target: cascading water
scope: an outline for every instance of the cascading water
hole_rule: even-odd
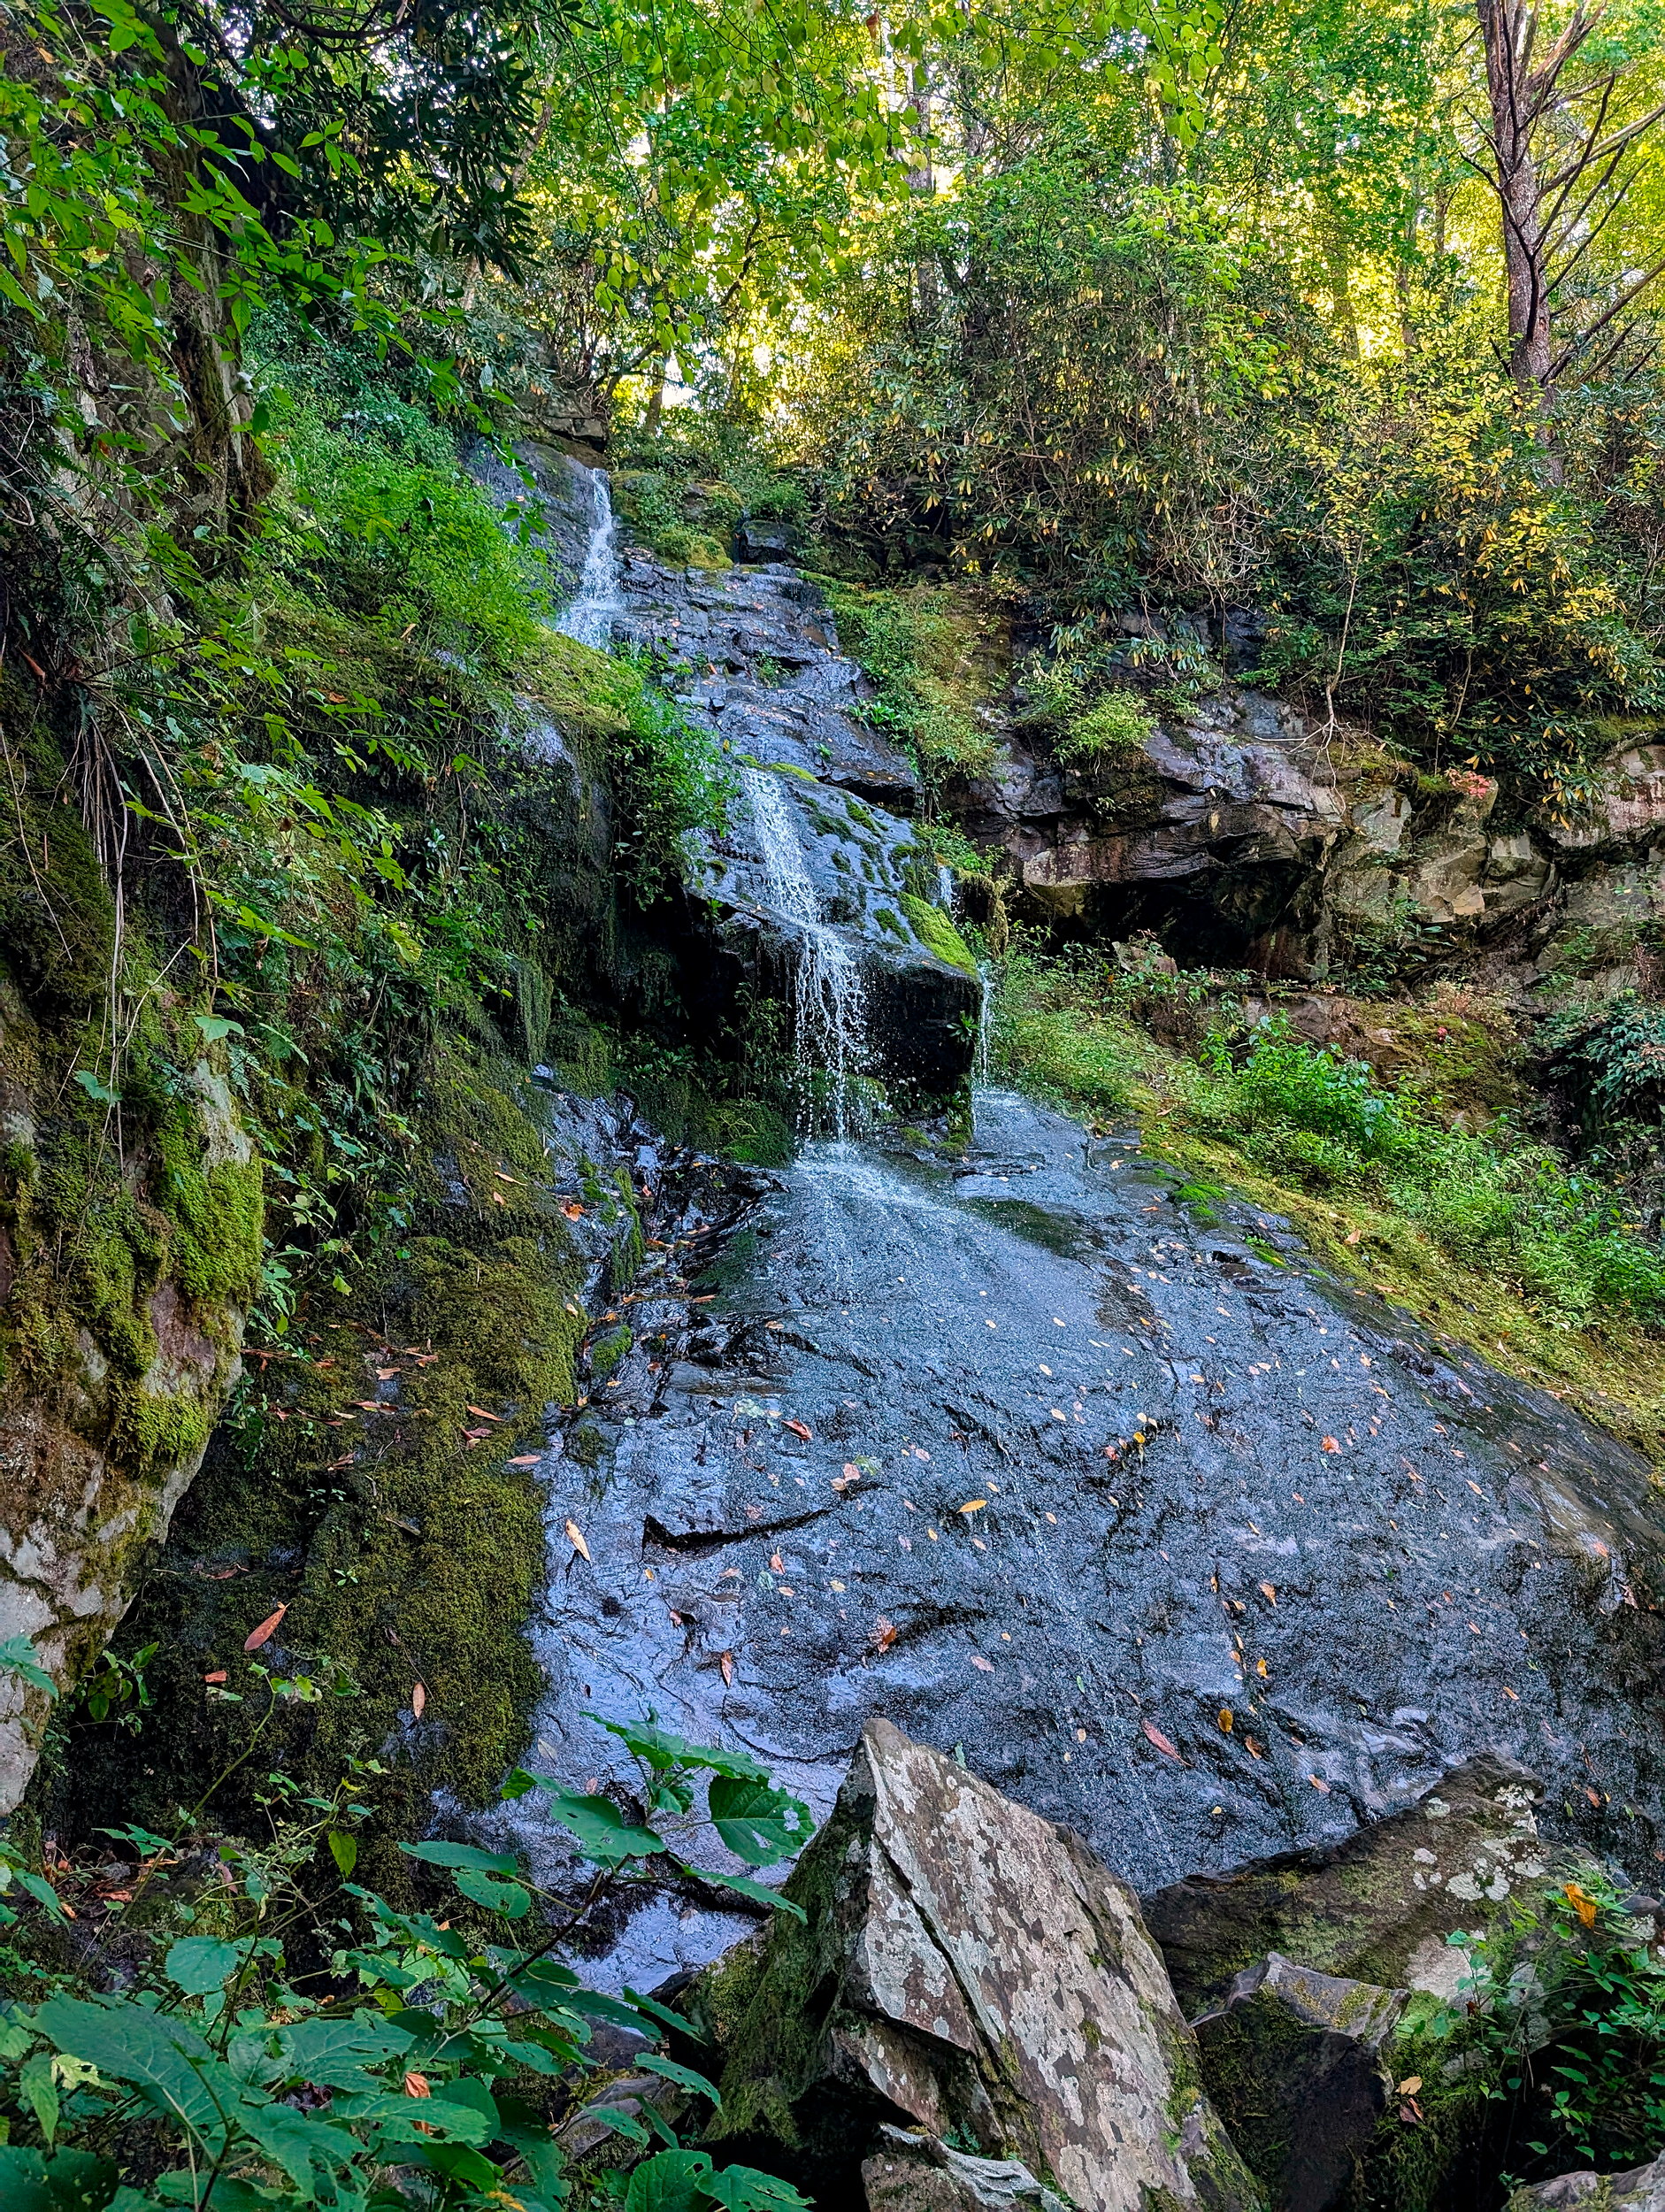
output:
[[[955,915],[957,883],[954,871],[947,863],[940,864],[938,874],[939,903],[952,919]]]
[[[593,525],[577,594],[555,625],[558,631],[587,645],[603,649],[610,641],[613,620],[625,605],[618,582],[616,518],[611,506],[609,479],[604,469],[592,471]]]
[[[797,941],[794,1021],[801,1064],[826,1073],[835,1135],[841,1140],[848,1133],[853,1079],[862,1071],[866,1056],[865,1001],[859,964],[843,936],[824,919],[791,809],[776,775],[748,766],[740,772],[773,907],[793,925]]]

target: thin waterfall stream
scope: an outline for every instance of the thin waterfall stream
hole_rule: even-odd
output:
[[[577,593],[554,626],[559,632],[586,645],[603,649],[609,641],[615,618],[623,611],[624,601],[619,587],[617,522],[611,503],[610,480],[605,469],[591,470],[593,522]]]

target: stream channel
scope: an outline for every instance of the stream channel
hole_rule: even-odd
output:
[[[1543,1780],[1545,1824],[1656,1881],[1665,1850],[1659,1600],[1665,1583],[1658,1494],[1640,1458],[1554,1400],[1423,1336],[1385,1302],[1317,1271],[1285,1225],[1244,1205],[1190,1206],[1131,1129],[1102,1138],[1013,1094],[981,1089],[969,1146],[831,1134],[716,1205],[694,1190],[635,1289],[633,1348],[546,1455],[551,1580],[536,1647],[548,1680],[528,1763],[581,1789],[633,1778],[629,1763],[588,1716],[656,1718],[691,1740],[743,1744],[825,1815],[869,1716],[882,1714],[1047,1817],[1069,1824],[1139,1889],[1329,1839],[1405,1805],[1477,1749],[1508,1753]],[[642,1987],[712,1956],[756,1923],[689,1889],[615,1918],[601,1978]],[[845,1000],[804,911],[804,987],[817,995],[824,1056],[857,1048],[824,1034]],[[547,1855],[555,1847],[512,1807],[485,1824]]]

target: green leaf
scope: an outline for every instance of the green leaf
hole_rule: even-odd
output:
[[[710,2039],[686,2018],[649,1995],[644,1995],[626,1985],[622,1993],[625,2000],[677,2032],[696,2042],[707,2042]]]
[[[349,2173],[362,2147],[351,2134],[316,2116],[280,2102],[257,2105],[245,2101],[235,2116],[245,2131],[304,2194],[303,2201],[329,2200],[334,2196],[334,2179]]]
[[[8,2212],[104,2212],[120,2184],[114,2163],[83,2151],[65,2148],[44,2154],[37,2151],[0,2146],[0,2201]]]
[[[449,2178],[467,2182],[480,2191],[500,2195],[503,2189],[503,2173],[488,2161],[466,2145],[436,2141],[426,2138],[418,2139],[415,2153],[424,2163]]]
[[[379,2093],[384,2085],[365,2070],[384,2066],[410,2052],[414,2039],[407,2029],[366,2012],[349,2019],[314,2017],[279,2029],[276,2039],[285,2077],[344,2090]]]
[[[533,1900],[527,1889],[518,1883],[503,1882],[489,1876],[465,1870],[456,1874],[456,1886],[459,1892],[472,1901],[510,1920],[520,1919],[530,1911]]]
[[[60,2051],[95,2065],[105,2077],[134,2085],[157,2108],[202,2140],[218,2145],[225,2131],[225,2116],[238,2101],[238,2084],[228,2070],[215,2061],[206,2042],[180,2020],[159,2018],[130,2001],[97,2005],[57,1996],[38,2009],[33,2023]]]
[[[679,1767],[768,1782],[769,1773],[749,1753],[717,1747],[699,1746],[649,1724],[610,1721],[593,1714],[589,1716],[621,1740],[631,1752],[660,1772]]]
[[[356,1866],[358,1847],[357,1839],[351,1832],[339,1831],[329,1831],[326,1839],[333,1859],[343,1880],[350,1877]]]
[[[549,1794],[553,1816],[573,1835],[584,1857],[600,1864],[618,1865],[633,1857],[644,1857],[666,1850],[666,1844],[650,1831],[633,1824],[609,1799],[600,1795],[576,1795],[560,1790],[553,1781],[539,1777],[540,1786]]]
[[[807,1807],[783,1791],[747,1778],[718,1776],[713,1778],[709,1792],[710,1813],[717,1834],[729,1849],[751,1866],[768,1865],[795,1855],[813,1834],[813,1824]]]
[[[710,2176],[703,2185],[707,2194],[729,2212],[809,2212],[809,2202],[792,2185],[773,2176],[743,2166],[731,2166]]]
[[[60,2107],[58,2090],[53,2077],[51,2059],[37,2052],[20,2070],[18,2081],[18,2092],[32,2108],[41,2132],[50,2147],[56,2135]]]
[[[88,1070],[77,1070],[74,1073],[73,1080],[96,1102],[111,1105],[120,1102],[120,1094],[107,1087],[96,1074]]]
[[[702,2074],[656,2052],[639,2055],[633,2062],[644,2070],[656,2074],[691,2093],[708,2098],[715,2107],[720,2107],[721,2100],[717,2089]]]
[[[443,1841],[401,1843],[399,1847],[404,1854],[425,1863],[451,1869],[462,1869],[514,1877],[521,1872],[518,1858],[512,1855],[490,1853],[471,1846]]]
[[[635,2116],[605,2102],[597,2102],[583,2107],[581,2116],[636,2145],[645,2147],[651,2139],[647,2129]]]
[[[679,2150],[661,2152],[640,2163],[633,2171],[625,2200],[625,2212],[698,2212],[707,2195],[703,2184],[711,2176],[712,2163],[710,2154],[700,2151]]]
[[[602,2020],[656,2040],[662,2034],[658,2025],[633,2005],[605,1993],[581,1988],[568,1993],[564,2002],[571,2010],[588,2017]]]
[[[690,1867],[687,1870],[701,1882],[724,1887],[771,1909],[789,1914],[807,1924],[807,1916],[802,1907],[778,1890],[748,1877]]]
[[[49,1697],[55,1699],[58,1696],[58,1686],[45,1667],[35,1647],[27,1635],[16,1634],[0,1640],[0,1671],[16,1673],[33,1687],[44,1691]]]
[[[242,1025],[234,1019],[199,1013],[192,1018],[205,1042],[212,1044],[233,1033],[242,1034]]]
[[[189,1937],[174,1941],[168,1951],[163,1970],[169,1979],[188,1996],[205,1996],[219,1990],[242,1961],[241,1947],[212,1938]]]

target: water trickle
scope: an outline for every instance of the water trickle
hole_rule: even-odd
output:
[[[863,1070],[866,1059],[865,1000],[859,963],[842,933],[824,919],[790,804],[777,775],[749,766],[740,772],[765,872],[770,903],[792,925],[796,940],[794,1007],[797,1053],[803,1070],[825,1071],[834,1134],[840,1139],[848,1133],[854,1079]]]
[[[938,874],[939,903],[952,919],[955,914],[956,890],[956,879],[953,870],[947,863],[940,864]]]
[[[623,610],[624,602],[619,587],[616,520],[611,505],[609,479],[604,469],[592,471],[593,523],[577,594],[555,625],[557,630],[579,641],[595,648],[605,648],[610,641],[613,620]]]
[[[979,963],[978,971],[980,988],[978,1026],[978,1039],[974,1065],[974,1081],[986,1085],[990,1079],[991,1051],[991,1034],[993,1024],[993,995],[991,985],[991,970],[987,963]]]

